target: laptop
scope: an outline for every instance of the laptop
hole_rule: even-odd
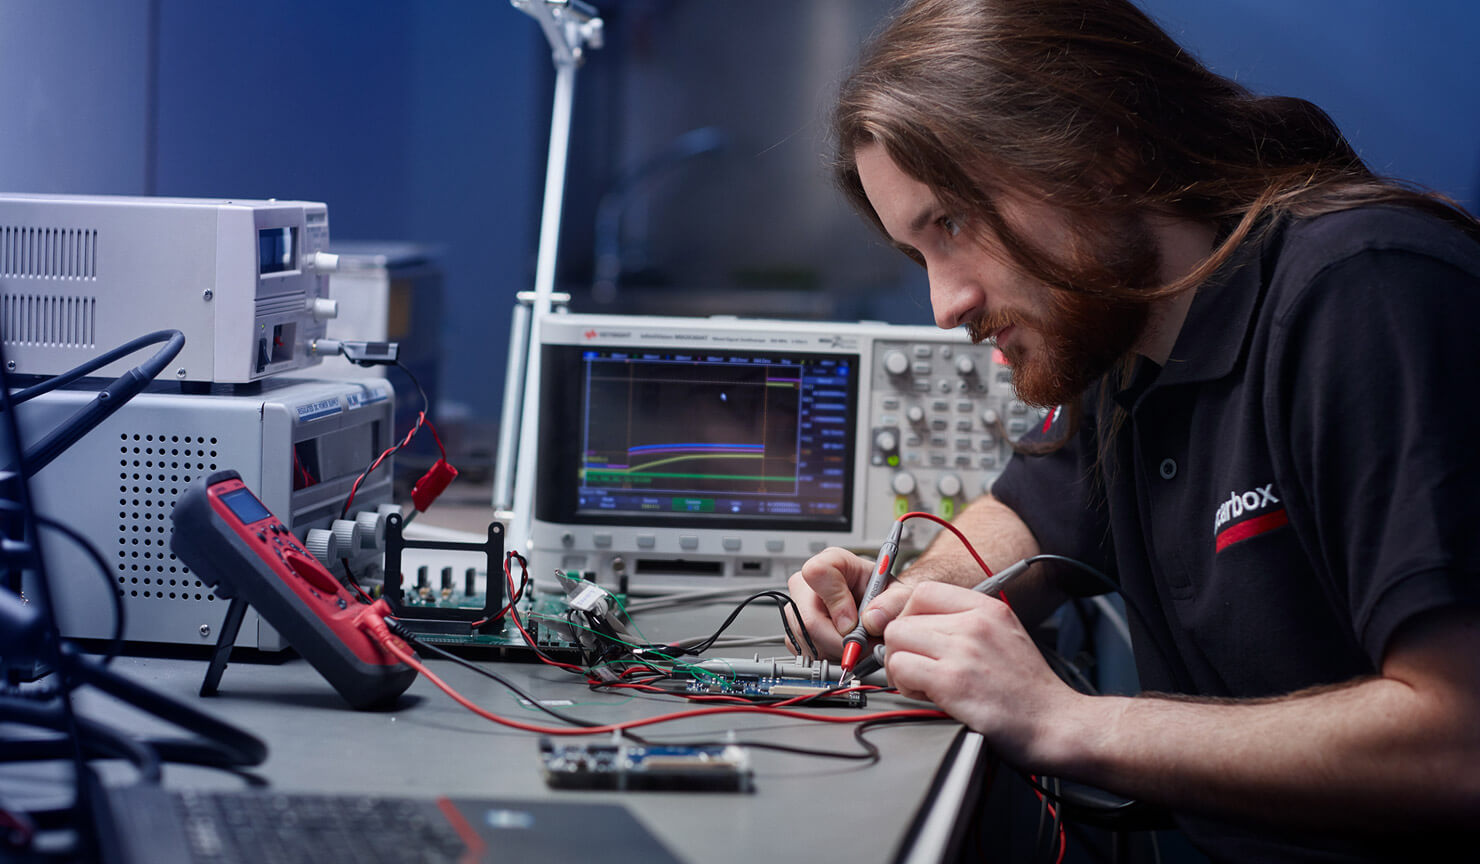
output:
[[[101,789],[94,802],[98,840],[103,864],[320,864],[383,862],[441,864],[523,861],[544,864],[596,861],[641,864],[678,864],[679,860],[621,805],[552,800],[422,798],[274,792],[270,790],[172,790],[151,784]]]

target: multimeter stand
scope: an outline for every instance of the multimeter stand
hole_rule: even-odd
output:
[[[214,650],[200,690],[200,696],[212,696],[216,694],[230,654],[235,642],[249,604],[241,596],[232,598],[225,614]]]

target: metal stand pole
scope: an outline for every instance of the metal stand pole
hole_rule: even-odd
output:
[[[511,399],[506,391],[492,504],[497,511],[512,508],[510,515],[510,548],[525,548],[532,513],[534,472],[530,462],[535,445],[540,375],[539,339],[541,320],[555,308],[554,289],[576,70],[584,58],[585,47],[601,48],[604,25],[594,8],[578,0],[510,0],[514,7],[537,19],[551,45],[556,78],[534,294],[526,317],[516,304],[514,324],[521,332],[511,334],[510,359],[513,364],[516,352],[522,355],[522,393]],[[509,381],[515,378],[515,367],[510,366]],[[511,416],[518,405],[518,416]]]

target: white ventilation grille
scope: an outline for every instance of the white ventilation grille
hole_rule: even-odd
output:
[[[97,229],[47,228],[24,226],[0,226],[0,276],[96,280],[97,270]]]
[[[47,296],[5,293],[0,295],[0,338],[5,344],[89,348],[96,348],[96,298],[85,296]]]
[[[116,567],[119,593],[133,602],[144,600],[215,602],[216,596],[178,560],[169,547],[172,525],[171,515],[177,500],[194,478],[216,471],[217,437],[120,433],[120,476]]]

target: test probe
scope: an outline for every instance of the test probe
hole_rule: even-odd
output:
[[[1029,568],[1032,559],[1022,559],[979,582],[970,590],[996,598],[1006,586]],[[883,667],[887,650],[884,645],[878,645],[872,653],[858,662],[852,671],[854,677],[861,679]],[[845,685],[849,674],[845,672],[839,682],[840,687]]]
[[[844,643],[839,665],[840,672],[839,685],[844,684],[859,661],[867,642],[867,636],[862,619],[863,611],[883,589],[890,577],[895,558],[902,535],[903,518],[895,521],[887,538],[880,548],[876,565],[858,607],[859,613],[857,625],[844,637]]]

